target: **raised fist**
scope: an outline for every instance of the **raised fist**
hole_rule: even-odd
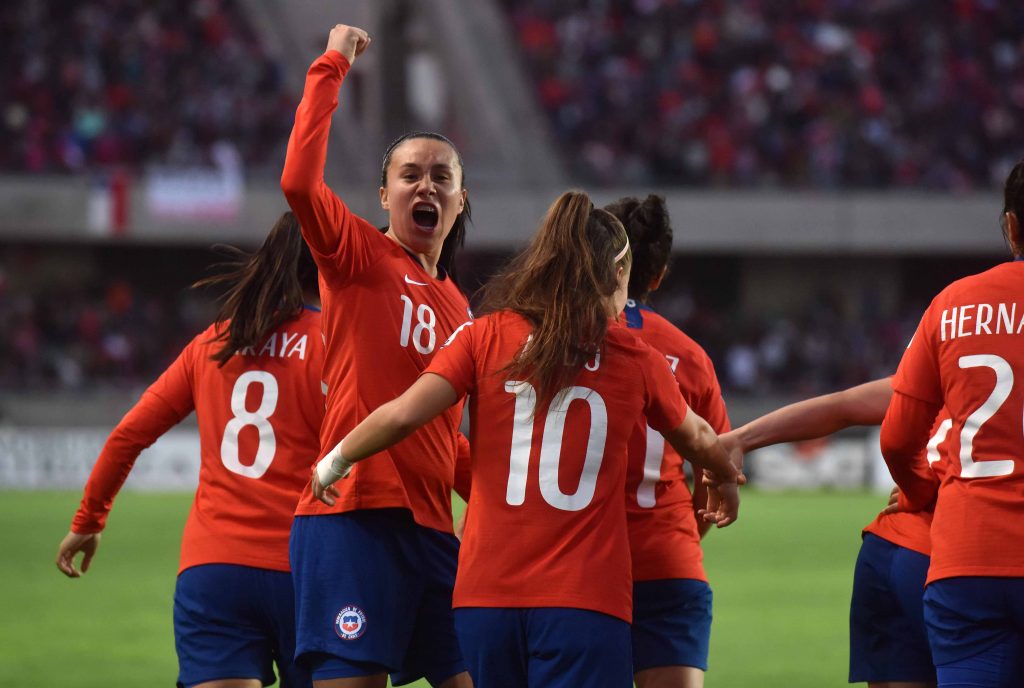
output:
[[[331,29],[327,44],[326,51],[334,50],[345,56],[351,64],[355,58],[362,54],[369,45],[371,40],[366,31],[359,28],[341,24],[337,24]]]

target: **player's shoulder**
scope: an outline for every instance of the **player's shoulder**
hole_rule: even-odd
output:
[[[666,318],[647,306],[639,306],[636,311],[638,317],[642,318],[643,327],[634,327],[627,317],[627,327],[641,338],[665,355],[672,356],[682,361],[704,368],[711,366],[711,360],[704,348],[683,331]]]
[[[982,272],[967,276],[954,281],[944,288],[936,297],[933,302],[933,306],[946,304],[974,296],[980,292],[1005,291],[1016,296],[1024,295],[1024,262],[1019,260],[1002,263]]]
[[[620,321],[612,321],[609,325],[606,335],[606,347],[611,355],[620,355],[643,362],[654,360],[659,361],[664,364],[665,358],[646,338]]]

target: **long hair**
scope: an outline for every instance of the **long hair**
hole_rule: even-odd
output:
[[[652,283],[661,276],[667,265],[671,254],[673,232],[665,200],[662,196],[650,194],[642,201],[636,197],[625,197],[605,206],[605,210],[613,214],[623,225],[629,237],[633,259],[629,284],[629,297],[641,302],[646,302],[650,293]]]
[[[239,349],[258,345],[268,333],[299,314],[303,308],[304,292],[316,292],[318,288],[318,273],[311,254],[302,237],[299,224],[291,211],[284,213],[277,221],[259,250],[251,254],[231,246],[217,245],[214,249],[227,256],[228,260],[213,266],[222,270],[219,274],[201,279],[193,284],[193,288],[228,285],[216,321],[226,324],[213,339],[223,343],[211,357],[222,367]]]
[[[572,191],[562,195],[550,207],[530,245],[484,287],[481,312],[513,311],[528,319],[534,327],[531,337],[513,361],[502,371],[513,379],[529,381],[538,391],[539,399],[548,400],[571,382],[582,366],[602,349],[609,321],[608,302],[618,288],[617,269],[629,267],[631,259],[624,227],[614,216],[603,210],[594,208],[590,198],[584,192]]]
[[[438,264],[453,281],[458,286],[457,268],[455,260],[457,252],[464,244],[467,224],[472,221],[470,201],[467,197],[462,211],[457,217],[450,231],[443,242]],[[465,167],[461,154],[451,140],[437,132],[408,132],[392,142],[386,149],[382,162],[380,186],[387,187],[387,171],[390,166],[395,149],[404,142],[412,139],[423,138],[445,142],[455,153],[460,172],[461,184],[461,189],[465,190]]]

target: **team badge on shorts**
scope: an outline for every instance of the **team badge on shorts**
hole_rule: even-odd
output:
[[[362,609],[354,605],[350,605],[343,608],[336,617],[335,622],[335,630],[338,636],[344,640],[353,640],[359,638],[364,634],[366,625],[366,616]]]

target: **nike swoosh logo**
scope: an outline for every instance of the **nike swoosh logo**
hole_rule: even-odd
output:
[[[404,277],[406,283],[419,286],[430,286],[426,283],[420,282],[413,280],[406,274]]]

